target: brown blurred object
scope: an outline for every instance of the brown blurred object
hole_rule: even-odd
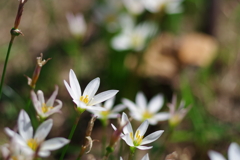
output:
[[[172,79],[177,76],[183,66],[188,66],[188,65],[200,67],[204,67],[209,65],[213,60],[216,56],[218,45],[217,41],[211,36],[205,34],[199,33],[193,33],[185,35],[181,37],[176,37],[169,33],[163,33],[151,42],[148,48],[144,54],[142,62],[137,62],[137,56],[130,55],[126,59],[126,65],[131,69],[137,68],[137,72],[142,76],[149,77],[153,77],[158,76],[167,80]]]
[[[208,66],[216,56],[218,45],[216,39],[215,39],[211,36],[205,34],[199,33],[190,33],[192,34],[188,34],[180,38],[178,55],[180,60],[183,64],[192,65],[202,67]]]
[[[176,75],[179,69],[179,65],[177,59],[176,61],[175,52],[175,39],[173,35],[168,33],[163,33],[162,35],[158,37],[154,40],[152,42],[149,46],[146,52],[144,53],[143,58],[143,62],[140,66],[139,71],[145,76],[149,77],[156,76],[160,76],[164,78],[170,79]]]
[[[183,149],[177,148],[177,151],[175,151],[172,153],[166,156],[165,160],[192,160],[191,148],[185,148]]]

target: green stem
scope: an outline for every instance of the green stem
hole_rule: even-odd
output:
[[[133,160],[134,158],[135,153],[136,149],[136,147],[130,147],[130,151],[128,160]]]
[[[71,140],[72,138],[77,126],[81,116],[81,115],[80,113],[76,119],[75,123],[72,128],[68,138],[71,142]],[[66,153],[69,146],[69,144],[65,146],[60,158],[60,160],[64,160],[63,159]]]
[[[106,141],[107,127],[107,119],[103,119],[102,122],[103,126],[103,130],[102,143],[102,155],[104,155],[106,148]]]
[[[1,81],[0,86],[0,98],[1,100],[2,90],[2,89],[4,81],[6,70],[9,57],[12,46],[15,36],[16,35],[12,35],[11,38],[11,40],[10,40],[7,52],[6,58],[4,64],[4,68],[3,69]]]
[[[109,156],[114,150],[114,148],[110,146],[109,145],[106,149],[106,153],[104,157],[103,156],[102,160],[108,160]]]

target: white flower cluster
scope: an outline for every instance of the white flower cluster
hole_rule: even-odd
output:
[[[145,9],[150,12],[152,13],[156,13],[159,12],[164,11],[169,14],[173,14],[182,12],[183,10],[181,4],[183,0],[123,0],[123,2],[127,10],[131,13],[135,15],[138,15],[144,12]]]
[[[95,116],[100,119],[106,124],[108,124],[108,119],[120,117],[119,111],[121,113],[124,109],[128,108],[130,112],[130,116],[134,119],[142,123],[134,133],[130,122],[127,115],[123,111],[121,121],[122,130],[119,130],[112,124],[113,129],[119,132],[119,136],[114,139],[122,138],[133,150],[137,149],[144,150],[151,149],[153,146],[145,146],[145,145],[155,141],[161,136],[164,131],[160,130],[154,132],[145,137],[144,136],[149,125],[155,125],[160,121],[164,121],[170,119],[175,114],[166,112],[158,112],[163,106],[163,96],[159,94],[152,98],[148,104],[147,99],[142,92],[138,92],[136,98],[136,104],[130,100],[125,98],[122,99],[122,104],[117,105],[114,107],[115,96],[118,92],[118,90],[109,90],[96,94],[100,84],[100,79],[96,78],[89,82],[83,92],[82,91],[76,75],[73,70],[70,70],[69,75],[69,83],[64,80],[64,83],[66,88],[76,105],[76,109],[80,115],[86,110],[90,112]],[[59,113],[62,106],[62,102],[56,98],[58,93],[58,87],[56,86],[55,90],[48,100],[46,102],[42,90],[37,91],[37,95],[34,91],[31,91],[31,98],[38,117],[41,123],[34,134],[30,116],[22,109],[18,118],[18,130],[12,130],[8,128],[4,128],[7,135],[11,138],[11,142],[2,146],[2,154],[5,159],[16,160],[14,159],[23,160],[30,160],[35,159],[38,157],[47,157],[50,155],[50,151],[57,150],[70,142],[70,140],[59,137],[45,140],[51,129],[53,124],[53,120],[47,118],[55,113]],[[149,159],[148,153],[142,159],[144,160]],[[87,138],[91,139],[90,134]],[[176,106],[173,103],[171,107]],[[92,130],[90,126],[89,131]],[[186,113],[184,112],[183,118]]]

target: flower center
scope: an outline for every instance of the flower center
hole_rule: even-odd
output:
[[[103,117],[107,117],[109,115],[109,111],[108,110],[106,111],[102,111],[101,114]]]
[[[139,34],[133,34],[131,38],[131,41],[134,47],[139,47],[137,46],[141,45],[141,43],[143,40],[143,39]]]
[[[130,136],[133,141],[134,146],[139,146],[141,144],[143,137],[144,136],[140,136],[139,132],[140,133],[139,129],[135,134],[135,137],[133,137],[133,133],[131,131]]]
[[[30,139],[27,141],[27,145],[33,150],[36,151],[36,150],[38,146],[38,144],[36,140],[34,139]]]
[[[43,113],[46,113],[52,109],[54,108],[51,106],[50,107],[48,106],[44,103],[41,108]]]
[[[80,101],[81,101],[86,104],[89,102],[88,95],[84,96],[82,96],[80,97]]]
[[[147,111],[145,111],[142,116],[143,117],[143,121],[147,119],[149,119],[153,117],[153,114]]]

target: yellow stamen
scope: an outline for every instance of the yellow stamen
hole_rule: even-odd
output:
[[[50,107],[45,104],[43,104],[41,108],[43,113],[46,113],[52,109],[54,108],[51,106]]]
[[[136,47],[140,45],[142,40],[142,37],[138,34],[134,34],[131,39],[133,46],[137,46]]]
[[[131,137],[132,141],[134,141],[133,134],[131,131],[130,135],[130,139]]]
[[[89,102],[88,95],[84,96],[86,97],[82,96],[80,97],[80,101],[84,102],[86,104]]]
[[[108,110],[106,111],[102,111],[101,114],[103,117],[107,117],[109,115],[109,111]]]
[[[34,139],[29,139],[27,142],[27,144],[31,149],[35,151],[37,149],[38,145],[37,141]]]
[[[149,119],[153,117],[153,114],[147,111],[145,111],[142,116],[143,117],[143,121],[147,119]]]
[[[133,142],[135,146],[137,146],[141,144],[143,137],[144,136],[140,136],[140,131],[138,130],[135,135],[135,138]]]

